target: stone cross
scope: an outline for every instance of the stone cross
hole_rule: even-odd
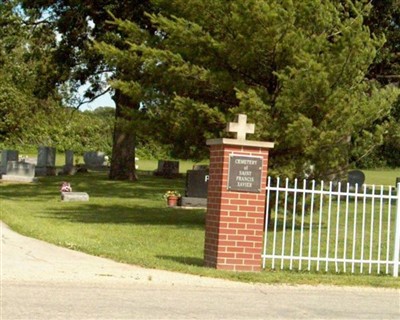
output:
[[[239,140],[246,140],[246,134],[250,133],[251,134],[255,132],[255,124],[248,124],[247,121],[247,115],[243,114],[239,114],[237,118],[237,122],[232,122],[228,123],[227,130],[228,132],[232,132],[236,133],[238,141]]]

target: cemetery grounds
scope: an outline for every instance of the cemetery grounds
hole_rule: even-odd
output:
[[[154,176],[148,173],[156,167],[156,161],[139,161],[139,181],[133,183],[124,181],[109,181],[105,172],[92,172],[70,176],[41,177],[37,183],[27,184],[0,182],[1,220],[14,230],[24,235],[40,239],[57,245],[126,263],[147,267],[240,281],[276,284],[283,283],[290,284],[368,286],[400,288],[400,280],[389,275],[367,275],[327,272],[287,271],[265,270],[259,273],[240,273],[221,271],[203,267],[205,209],[194,209],[168,208],[162,195],[168,190],[179,190],[183,195],[185,182],[184,177],[169,179]],[[400,170],[380,169],[382,170],[365,170],[367,184],[393,185],[395,178],[400,176]],[[63,181],[69,181],[74,191],[88,192],[90,198],[90,202],[61,202],[59,188]],[[193,163],[180,161],[180,166],[182,174],[192,167]]]

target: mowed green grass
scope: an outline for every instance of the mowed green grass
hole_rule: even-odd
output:
[[[287,216],[283,215],[282,204],[278,210],[278,215],[274,207],[270,209],[271,219],[267,233],[267,254],[286,256],[286,258],[277,257],[267,259],[267,265],[275,266],[275,268],[320,270],[340,272],[393,274],[393,267],[388,261],[393,261],[394,251],[396,216],[396,206],[393,201],[389,209],[388,200],[382,202],[369,199],[364,200],[360,199],[356,202],[353,197],[349,199],[347,206],[345,196],[342,197],[340,206],[337,205],[337,197],[333,197],[331,203],[326,195],[324,199],[321,214],[320,211],[320,196],[316,196],[314,200],[316,204],[311,208],[309,203],[302,207],[298,206],[293,216],[294,208],[289,206]],[[329,261],[328,258],[342,260],[338,262]],[[294,258],[303,256],[304,260],[298,260]],[[317,258],[318,260],[307,259],[308,257]],[[378,260],[382,262],[379,264],[372,262]]]
[[[333,272],[325,273],[294,272],[266,270],[259,273],[239,273],[220,271],[203,267],[205,210],[199,209],[193,210],[167,208],[162,196],[166,190],[184,191],[184,178],[168,179],[141,174],[139,182],[109,181],[105,173],[90,172],[69,177],[51,177],[41,178],[37,184],[24,184],[0,183],[1,219],[13,229],[22,234],[40,239],[62,246],[123,262],[142,266],[242,281],[269,283],[349,285],[391,287],[400,288],[400,281],[392,276],[337,274]],[[59,187],[64,179],[70,182],[74,191],[87,191],[90,196],[90,201],[65,203],[60,201]]]
[[[388,169],[362,170],[365,174],[365,183],[368,184],[372,184],[390,186],[394,186],[396,181],[396,178],[400,178],[400,168],[396,168],[398,169]]]
[[[144,176],[139,183],[109,181],[105,173],[90,173],[69,177],[40,178],[40,183],[27,185],[2,183],[1,187],[2,209],[2,219],[15,230],[59,245],[100,255],[108,256],[116,260],[148,266],[154,266],[154,261],[158,259],[168,260],[167,256],[163,257],[167,247],[171,248],[171,259],[182,250],[182,243],[201,242],[204,216],[203,210],[184,211],[167,208],[162,197],[165,191],[173,188],[183,192],[184,179],[172,180]],[[90,196],[90,202],[61,202],[59,188],[64,179],[71,183],[73,191],[87,191]],[[187,238],[187,232],[192,235]]]

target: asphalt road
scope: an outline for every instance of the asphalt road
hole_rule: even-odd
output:
[[[1,319],[162,319],[400,319],[400,290],[384,289],[320,286],[283,286],[247,284],[136,267],[58,247],[19,235],[1,223],[2,244],[1,249]]]

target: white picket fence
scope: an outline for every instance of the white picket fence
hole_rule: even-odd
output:
[[[354,189],[348,185],[310,181],[290,183],[288,179],[282,182],[279,178],[273,181],[269,176],[267,184],[266,218],[264,246],[262,257],[263,268],[333,272],[369,273],[386,273],[398,277],[399,273],[400,237],[400,183],[395,187],[374,186],[364,186],[359,189],[357,184]]]

